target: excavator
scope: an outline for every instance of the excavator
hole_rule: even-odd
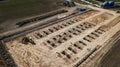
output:
[[[36,44],[31,37],[25,37],[22,39],[22,43],[26,44],[27,45],[29,43],[33,44],[31,45],[36,45]]]

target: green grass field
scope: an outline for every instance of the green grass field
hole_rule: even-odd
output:
[[[13,19],[26,17],[40,14],[53,10],[59,7],[55,4],[56,0],[8,0],[5,2],[0,2],[0,22],[2,22],[8,20],[12,20]]]

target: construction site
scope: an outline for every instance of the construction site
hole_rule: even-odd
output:
[[[86,5],[76,4],[76,6],[68,8],[68,7],[62,8],[60,14],[55,13],[56,15],[49,16],[49,17],[43,20],[38,20],[41,18],[35,18],[30,22],[37,22],[35,23],[27,24],[26,22],[19,25],[18,25],[20,28],[0,34],[0,40],[1,40],[0,44],[0,48],[1,58],[4,61],[0,61],[0,63],[1,63],[7,67],[97,67],[97,62],[99,57],[100,58],[114,45],[110,42],[114,43],[120,35],[118,35],[118,34],[120,30],[120,14],[113,11]]]

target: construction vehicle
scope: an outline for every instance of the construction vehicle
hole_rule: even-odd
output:
[[[86,9],[84,8],[79,8],[81,7],[75,9],[78,11],[86,11]]]
[[[37,44],[31,39],[33,38],[29,37],[25,37],[22,39],[22,43],[26,44],[31,43],[33,45]]]
[[[115,2],[113,1],[105,1],[103,4],[103,8],[120,8],[120,6],[117,6]]]
[[[64,1],[63,4],[65,6],[72,7],[76,6],[75,2],[71,1]]]

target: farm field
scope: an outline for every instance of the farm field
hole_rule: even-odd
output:
[[[119,53],[120,49],[119,50],[120,46],[120,40],[118,40],[114,45],[112,48],[106,55],[102,60],[103,61],[101,61],[99,66],[102,67],[120,67],[120,63],[119,65],[120,59],[119,60],[120,56],[120,51]]]
[[[1,23],[7,20],[14,20],[12,19],[27,17],[36,15],[51,11],[57,8],[58,8],[58,7],[55,2],[57,1],[55,0],[7,0],[4,2],[0,2],[0,23]]]

